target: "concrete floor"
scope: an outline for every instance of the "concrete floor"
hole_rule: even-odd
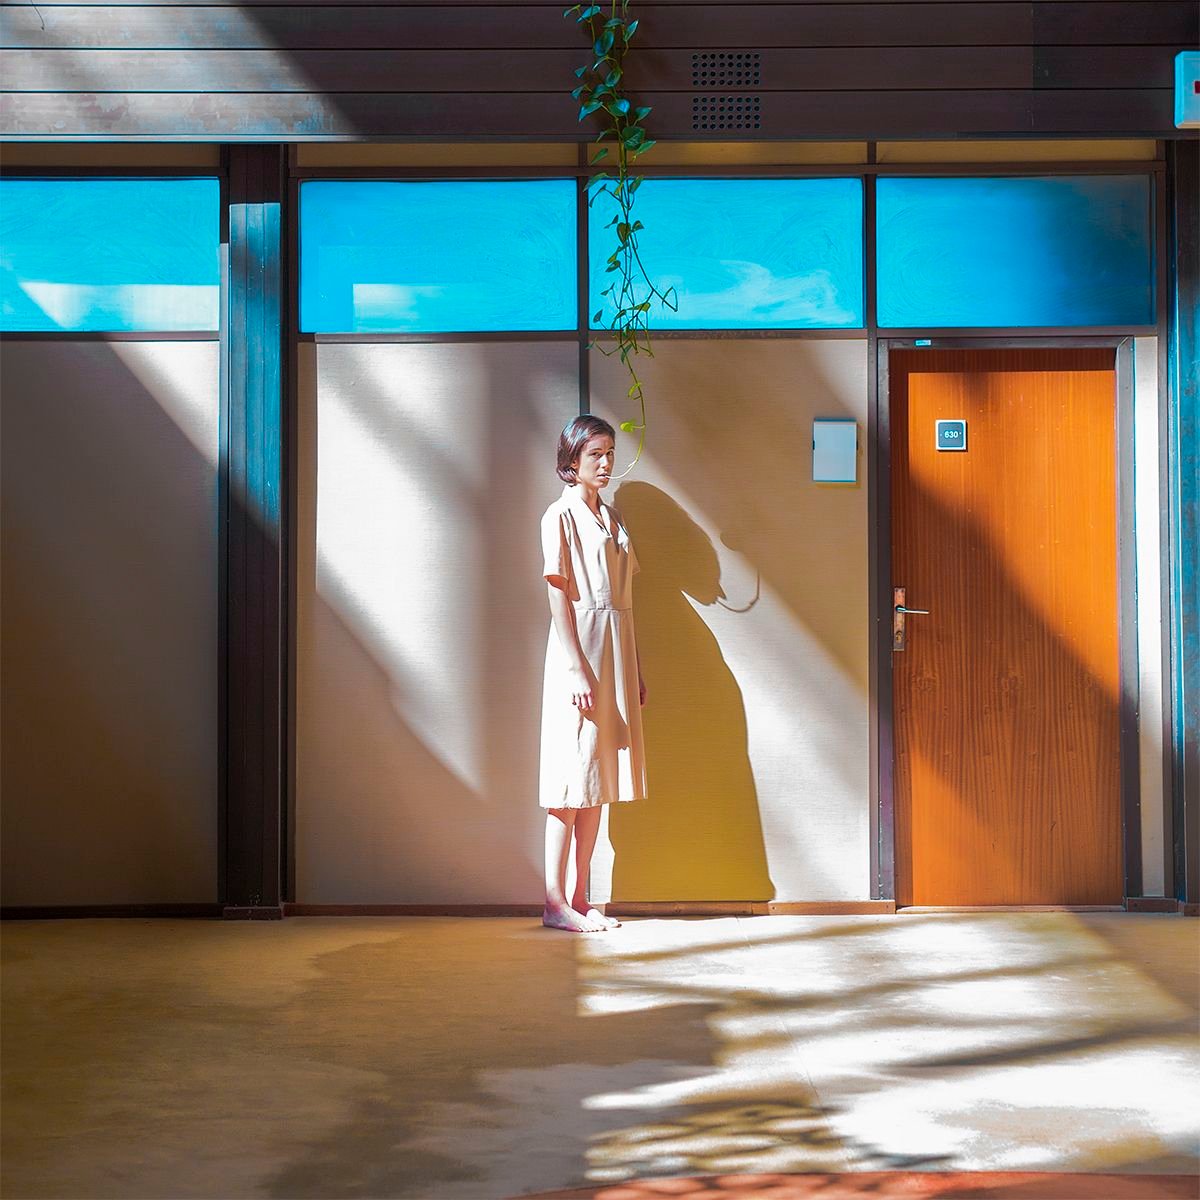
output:
[[[608,933],[581,936],[544,930],[531,918],[294,918],[275,923],[151,920],[6,921],[3,944],[3,1189],[5,1197],[373,1197],[403,1200],[486,1200],[613,1181],[722,1173],[1052,1171],[1178,1174],[1199,1169],[1198,922],[1155,913],[993,913],[883,916],[635,919]]]

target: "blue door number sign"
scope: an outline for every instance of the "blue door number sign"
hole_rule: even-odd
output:
[[[967,424],[965,420],[952,419],[938,419],[936,423],[936,446],[938,451],[965,451],[967,447]]]

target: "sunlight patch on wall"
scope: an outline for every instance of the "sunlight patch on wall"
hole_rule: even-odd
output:
[[[394,378],[368,360],[353,390],[325,389],[322,394],[317,537],[318,551],[318,591],[354,625],[378,662],[407,683],[391,693],[399,715],[466,785],[479,788],[481,766],[472,708],[462,706],[462,683],[480,657],[473,611],[484,530],[471,518],[476,509],[473,465],[481,451],[471,425],[458,426],[456,438],[431,447],[425,432],[447,423],[420,362],[410,362],[402,379]],[[471,354],[463,353],[458,368],[464,387],[478,386]],[[448,525],[454,529],[454,544],[447,546]]]
[[[577,407],[578,346],[569,340],[560,343],[302,343],[300,348],[298,446],[297,899],[313,903],[526,903],[541,897],[544,820],[536,794],[542,671],[550,616],[541,568],[538,519],[563,486],[554,473],[555,438]]]

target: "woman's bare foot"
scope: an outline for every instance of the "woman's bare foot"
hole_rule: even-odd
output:
[[[613,928],[621,925],[621,922],[614,917],[607,916],[591,905],[584,899],[576,898],[572,904],[573,910],[593,920],[602,922],[606,928]]]
[[[593,932],[606,930],[608,926],[602,915],[595,910],[595,918],[574,908],[564,905],[548,905],[544,907],[542,922],[544,926],[575,932]]]

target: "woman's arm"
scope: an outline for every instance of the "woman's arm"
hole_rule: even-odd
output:
[[[573,607],[565,590],[566,581],[560,576],[547,576],[549,599],[554,625],[568,660],[568,679],[573,703],[584,713],[589,713],[594,709],[595,697],[586,659],[579,642]],[[563,584],[561,588],[553,581],[559,581]]]
[[[580,645],[574,615],[574,610],[565,590],[566,581],[562,580],[562,587],[550,580],[561,580],[561,576],[547,577],[548,598],[554,625],[561,644],[566,652],[569,665],[573,670],[586,674],[586,660]]]

